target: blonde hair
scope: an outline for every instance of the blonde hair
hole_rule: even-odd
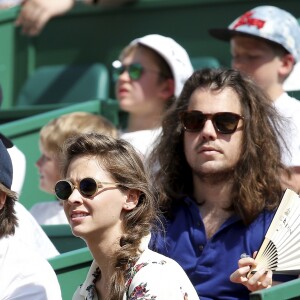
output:
[[[58,156],[61,150],[62,145],[67,139],[77,135],[81,133],[91,133],[93,132],[110,136],[117,138],[118,134],[117,128],[108,120],[101,116],[86,112],[72,112],[74,113],[69,113],[52,120],[47,124],[43,126],[40,132],[40,142],[44,149],[50,152],[54,155]]]

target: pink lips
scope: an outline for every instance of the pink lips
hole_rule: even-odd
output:
[[[212,154],[216,152],[221,152],[215,148],[208,146],[203,146],[201,147],[200,147],[198,151],[199,153],[203,153],[210,154],[210,153]]]
[[[70,215],[70,219],[73,221],[75,220],[79,220],[83,218],[84,218],[89,215],[89,213],[82,211],[72,211]]]
[[[119,96],[123,96],[127,94],[129,92],[127,88],[121,87],[118,89],[118,94]]]

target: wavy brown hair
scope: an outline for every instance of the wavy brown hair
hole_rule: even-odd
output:
[[[109,300],[121,300],[126,290],[125,284],[126,282],[126,274],[130,264],[134,263],[139,257],[139,246],[142,238],[148,235],[150,231],[158,221],[158,215],[157,202],[154,197],[154,194],[150,187],[149,178],[144,168],[143,163],[133,147],[126,141],[94,133],[89,134],[82,134],[67,140],[63,148],[63,156],[62,175],[66,176],[69,164],[75,158],[79,156],[93,156],[99,163],[110,175],[115,182],[118,182],[118,188],[124,191],[131,190],[139,191],[140,195],[138,204],[132,211],[127,211],[123,220],[123,234],[120,240],[116,241],[121,247],[115,254],[113,258],[115,272],[111,279],[110,288]]]
[[[4,185],[0,182],[0,192],[5,194],[6,198],[5,203],[3,207],[0,211],[0,239],[7,236],[12,235],[14,235],[15,231],[15,229],[18,225],[18,221],[14,207],[15,203],[16,200],[17,202],[17,193],[14,192],[9,189]]]
[[[280,179],[280,174],[289,173],[281,161],[281,146],[285,144],[281,134],[285,126],[285,120],[281,119],[268,97],[248,78],[243,76],[237,71],[229,69],[204,69],[195,72],[187,81],[179,98],[166,114],[163,121],[163,129],[161,138],[153,152],[150,163],[158,163],[160,167],[154,175],[154,181],[160,196],[160,205],[163,212],[167,214],[171,207],[184,197],[193,195],[193,188],[192,171],[186,160],[183,145],[183,129],[180,123],[179,112],[187,110],[191,95],[197,88],[203,88],[213,91],[220,91],[226,88],[230,88],[238,95],[241,105],[244,118],[243,137],[241,155],[232,175],[233,180],[232,195],[232,210],[248,225],[264,209],[272,210],[278,206],[283,192]]]

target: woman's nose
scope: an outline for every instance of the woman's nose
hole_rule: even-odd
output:
[[[70,203],[82,203],[82,196],[78,190],[76,189],[78,188],[74,188],[72,192],[67,201]]]

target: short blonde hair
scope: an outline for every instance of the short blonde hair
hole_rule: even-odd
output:
[[[101,116],[86,112],[71,112],[73,113],[66,114],[52,120],[47,124],[43,126],[40,132],[40,142],[42,146],[45,150],[51,152],[54,156],[59,155],[62,146],[67,139],[82,133],[97,133],[106,135],[111,136],[115,138],[118,137],[118,133],[117,129],[110,121],[105,118]]]

